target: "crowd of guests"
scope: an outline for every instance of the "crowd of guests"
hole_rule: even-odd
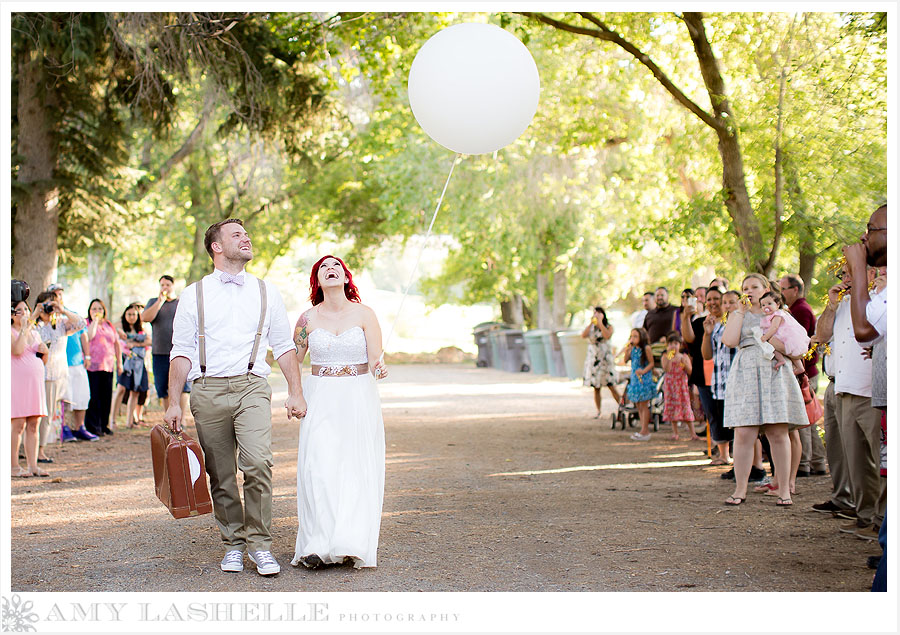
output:
[[[12,477],[46,477],[51,474],[40,464],[52,464],[56,460],[47,454],[48,443],[91,442],[115,433],[121,407],[125,409],[124,424],[129,429],[146,425],[143,415],[149,387],[149,375],[146,363],[147,349],[151,350],[155,389],[165,408],[168,404],[168,359],[172,344],[172,325],[178,300],[173,294],[174,277],[165,275],[160,278],[160,294],[146,303],[129,303],[115,322],[108,316],[106,304],[98,297],[89,302],[86,319],[64,304],[64,287],[56,282],[37,295],[33,305],[21,297],[14,297],[11,312],[11,365]],[[144,327],[149,322],[153,337]]]
[[[643,308],[631,315],[631,332],[621,360],[630,367],[626,389],[620,396],[611,340],[613,330],[602,307],[595,307],[593,318],[582,334],[589,342],[583,383],[593,388],[599,418],[601,388],[608,387],[618,405],[634,404],[642,427],[630,437],[637,442],[650,440],[650,403],[659,393],[655,373],[664,372],[662,420],[672,425],[672,439],[679,439],[679,427],[685,427],[690,439],[698,438],[694,425],[705,420],[715,451],[712,465],[733,466],[720,477],[734,482],[735,488],[724,504],[739,507],[747,498],[751,482],[755,493],[772,496],[777,507],[793,506],[797,477],[831,474],[831,498],[811,508],[841,520],[836,530],[885,545],[886,471],[887,205],[873,212],[861,242],[843,248],[844,258],[831,269],[837,279],[828,292],[827,305],[818,319],[806,299],[803,279],[793,274],[772,281],[757,273],[748,274],[736,289],[729,289],[729,281],[718,276],[705,287],[683,289],[679,307],[670,304],[665,286],[643,295]],[[818,401],[821,374],[827,377],[823,411]],[[883,569],[879,569],[873,590],[885,583]],[[870,566],[884,566],[885,557],[873,557]],[[824,421],[824,445],[818,431],[818,422]],[[772,471],[768,474],[763,457],[767,457]]]

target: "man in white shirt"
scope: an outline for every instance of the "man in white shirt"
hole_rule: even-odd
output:
[[[880,470],[882,480],[886,482],[887,461],[885,439],[887,424],[886,420],[887,398],[887,283],[883,278],[881,287],[870,299],[860,290],[853,290],[851,299],[852,317],[855,337],[862,346],[872,346],[871,356],[873,367],[872,392],[872,404],[881,414],[881,445]],[[871,215],[866,227],[866,232],[859,243],[846,246],[843,250],[849,270],[855,275],[867,265],[879,269],[880,275],[886,275],[887,259],[887,204],[883,204]],[[878,534],[878,541],[883,550],[871,588],[872,592],[885,592],[887,588],[887,550],[887,526],[885,509],[885,515]]]
[[[855,338],[851,307],[850,291],[861,288],[868,296],[865,266],[859,276],[852,274],[849,265],[845,265],[841,275],[842,283],[829,290],[830,302],[822,317],[827,320],[827,313],[833,311],[833,336],[831,361],[834,367],[835,414],[839,427],[847,476],[856,510],[856,519],[842,524],[839,531],[870,540],[875,540],[884,515],[886,496],[884,484],[879,474],[881,427],[881,412],[872,407],[872,361],[863,357]],[[844,298],[834,308],[840,289],[845,289]]]
[[[271,389],[266,379],[270,372],[265,353],[270,346],[288,384],[289,395],[285,403],[288,417],[303,418],[306,410],[292,330],[280,294],[274,285],[266,284],[244,271],[244,265],[252,259],[252,242],[240,219],[227,219],[208,227],[204,242],[216,270],[183,291],[175,314],[169,376],[169,405],[164,419],[176,432],[181,429],[180,397],[186,378],[193,381],[190,403],[209,478],[214,512],[227,552],[220,566],[223,571],[242,572],[245,549],[260,575],[276,575],[281,568],[271,553],[272,480],[271,423]],[[237,467],[244,473],[244,503],[242,507],[237,484]]]
[[[656,308],[655,296],[653,292],[646,292],[642,298],[642,309],[634,312],[630,317],[632,328],[642,328],[648,311]]]

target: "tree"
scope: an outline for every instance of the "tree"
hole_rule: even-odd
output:
[[[267,14],[22,14],[13,15],[15,65],[13,79],[17,115],[13,122],[13,227],[14,273],[40,289],[52,279],[56,266],[60,236],[77,241],[65,247],[86,248],[97,242],[113,243],[116,232],[155,183],[191,153],[212,112],[204,107],[194,130],[175,152],[154,166],[143,165],[142,178],[128,180],[126,142],[132,133],[129,127],[144,127],[164,139],[177,105],[177,81],[189,82],[202,73],[212,94],[229,107],[229,114],[216,130],[221,136],[243,128],[263,136],[277,136],[289,149],[298,150],[323,97],[314,74],[307,74],[302,47],[310,44],[309,29],[295,31],[279,30],[280,22],[269,23]],[[297,27],[309,14],[289,17]]]
[[[679,17],[686,27],[692,46],[696,64],[705,88],[709,105],[704,109],[673,81],[672,73],[668,73],[639,46],[639,38],[647,39],[646,32],[627,19],[620,19],[621,28],[631,30],[631,37],[626,37],[609,25],[608,20],[592,13],[582,12],[577,22],[569,18],[565,20],[538,13],[523,13],[526,17],[565,32],[613,43],[643,65],[676,102],[716,135],[723,186],[720,194],[739,244],[742,259],[746,268],[768,274],[774,267],[778,253],[782,226],[781,216],[783,200],[775,205],[775,226],[772,230],[773,240],[765,241],[761,211],[753,205],[746,181],[745,154],[742,144],[742,117],[737,117],[730,99],[720,61],[714,53],[702,14],[686,12]],[[659,29],[664,18],[642,14],[639,19],[641,23]],[[783,153],[779,147],[775,150],[778,155],[778,170],[782,171]],[[875,58],[883,57],[883,51],[875,49]],[[783,184],[779,175],[779,198],[782,194]],[[789,58],[784,62],[790,64]]]

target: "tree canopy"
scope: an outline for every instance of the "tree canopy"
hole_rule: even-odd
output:
[[[13,244],[17,273],[37,288],[50,282],[57,256],[71,268],[83,268],[92,257],[104,267],[141,268],[160,262],[191,281],[209,270],[201,235],[210,222],[236,215],[248,221],[258,253],[252,266],[263,272],[297,240],[351,239],[350,264],[363,266],[383,242],[424,232],[454,156],[428,138],[415,122],[406,99],[406,78],[418,48],[439,29],[461,21],[488,21],[511,31],[529,47],[541,74],[541,101],[533,123],[517,141],[494,154],[464,157],[456,167],[435,228],[451,245],[442,274],[419,284],[433,302],[500,302],[515,321],[562,327],[582,306],[633,299],[657,283],[673,286],[756,270],[774,276],[798,271],[817,297],[832,283],[823,273],[843,244],[857,239],[865,218],[885,197],[887,178],[887,41],[884,14],[816,12],[796,13],[258,13],[169,13],[15,14],[13,21]]]

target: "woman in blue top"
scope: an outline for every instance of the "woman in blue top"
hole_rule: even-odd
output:
[[[636,328],[631,330],[630,340],[624,351],[624,358],[626,363],[630,362],[632,370],[626,393],[627,398],[636,405],[641,423],[641,430],[631,435],[632,440],[646,441],[650,439],[649,425],[650,421],[650,402],[656,394],[656,387],[652,374],[654,362],[647,331],[642,328]]]

